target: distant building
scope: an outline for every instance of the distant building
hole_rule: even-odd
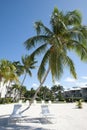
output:
[[[19,99],[19,91],[16,89],[14,88],[13,90],[12,87],[13,83],[9,83],[9,82],[4,83],[4,78],[0,83],[0,98],[10,97],[14,99],[14,98]]]
[[[87,86],[82,86],[81,89],[82,97],[86,102],[87,100]]]
[[[73,100],[71,101],[78,99],[76,100],[80,99],[84,99],[82,100],[87,101],[87,86],[84,86],[80,87],[74,87],[70,89],[64,91],[64,97],[67,101],[67,99]]]
[[[6,82],[5,84],[3,79],[0,83],[0,98],[4,98],[7,92],[8,81],[7,84]]]

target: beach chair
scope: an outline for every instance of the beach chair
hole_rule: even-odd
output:
[[[45,101],[43,100],[41,102],[43,106],[45,103]]]
[[[29,100],[25,100],[27,101],[25,102],[27,106],[30,104]]]
[[[35,101],[34,99],[34,105],[38,104],[37,103],[36,99]]]
[[[48,105],[41,105],[41,112],[42,118],[44,118],[46,122],[47,124],[47,122],[54,123],[56,122],[56,119],[54,114],[50,113],[50,111],[48,107]]]
[[[22,100],[19,100],[19,104],[22,104]]]
[[[50,105],[53,103],[49,100],[48,103]]]
[[[8,120],[8,124],[11,124],[21,121],[22,115],[20,114],[21,110],[21,106],[23,105],[20,104],[15,104],[13,110],[13,111]]]

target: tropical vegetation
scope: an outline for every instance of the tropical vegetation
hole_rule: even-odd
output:
[[[74,78],[77,78],[77,75],[73,61],[69,55],[70,52],[74,52],[79,56],[81,60],[86,61],[87,61],[87,26],[82,25],[82,17],[79,11],[78,10],[70,11],[66,13],[63,12],[58,10],[59,9],[55,7],[52,13],[50,21],[50,28],[49,28],[46,26],[40,21],[36,21],[35,23],[36,35],[26,40],[24,44],[27,50],[32,50],[33,47],[32,55],[36,56],[35,57],[42,54],[42,57],[41,62],[39,66],[38,73],[38,78],[40,82],[40,85],[37,90],[32,100],[33,101],[37,96],[37,94],[41,88],[41,87],[46,79],[47,75],[48,77],[49,72],[51,72],[53,83],[56,79],[60,79],[63,73],[65,68],[67,68],[71,71],[70,72]]]
[[[64,71],[67,67],[74,78],[77,78],[77,74],[76,72],[74,63],[70,56],[70,52],[76,53],[80,58],[82,61],[86,61],[87,63],[87,26],[82,25],[82,18],[81,14],[78,10],[70,11],[66,13],[62,12],[64,11],[59,11],[57,7],[55,7],[50,18],[50,22],[49,27],[45,26],[42,21],[36,21],[34,25],[34,26],[36,30],[36,35],[31,37],[24,42],[24,45],[27,50],[31,50],[31,54],[23,56],[22,55],[21,61],[22,62],[18,61],[11,62],[7,60],[0,60],[0,80],[1,82],[4,78],[4,83],[8,82],[9,83],[8,87],[11,83],[14,83],[13,88],[19,91],[20,91],[20,97],[25,96],[30,99],[31,99],[31,101],[30,106],[35,99],[39,100],[46,99],[46,100],[50,99],[54,101],[56,99],[63,100],[62,94],[63,88],[62,86],[53,86],[50,91],[46,86],[44,87],[43,88],[43,83],[44,83],[49,73],[51,73],[52,77],[52,81],[55,82],[55,80],[59,80],[63,74]],[[32,77],[32,72],[31,70],[36,68],[36,66],[35,66],[38,61],[38,70],[37,74],[40,84],[36,91],[32,88],[31,87],[31,91],[26,91],[25,86],[23,86],[27,74]],[[21,83],[19,79],[21,75],[24,75],[23,81]],[[40,56],[40,61],[39,58],[36,56]]]

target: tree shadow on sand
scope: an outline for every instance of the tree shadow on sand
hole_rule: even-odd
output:
[[[45,129],[40,126],[36,128],[36,127],[33,126],[35,125],[29,126],[29,124],[27,125],[26,123],[30,123],[34,124],[35,123],[39,123],[40,119],[41,118],[26,118],[28,119],[25,118],[24,122],[23,120],[23,125],[22,127],[21,123],[15,124],[9,124],[8,126],[8,121],[9,117],[8,117],[5,115],[6,116],[2,115],[4,116],[0,116],[0,130],[49,130],[45,128]],[[45,123],[44,119],[43,122],[40,123],[44,124]],[[42,120],[41,119],[41,121],[42,121]]]

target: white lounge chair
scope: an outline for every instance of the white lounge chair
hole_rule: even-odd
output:
[[[50,106],[52,102],[49,100],[48,103]]]
[[[41,102],[44,106],[45,102],[43,99]]]
[[[55,123],[56,119],[54,114],[50,113],[48,106],[49,105],[41,105],[41,112],[42,118],[46,119],[46,121],[51,123]]]
[[[37,101],[35,99],[34,101],[34,105],[36,105]]]
[[[19,104],[22,104],[22,100],[19,100]]]
[[[20,104],[15,104],[13,110],[13,111],[8,120],[8,124],[13,123],[11,124],[16,123],[17,120],[17,122],[21,121],[22,115],[20,114],[21,108],[22,105]]]
[[[29,100],[25,100],[27,101],[25,102],[27,106],[30,104]]]

